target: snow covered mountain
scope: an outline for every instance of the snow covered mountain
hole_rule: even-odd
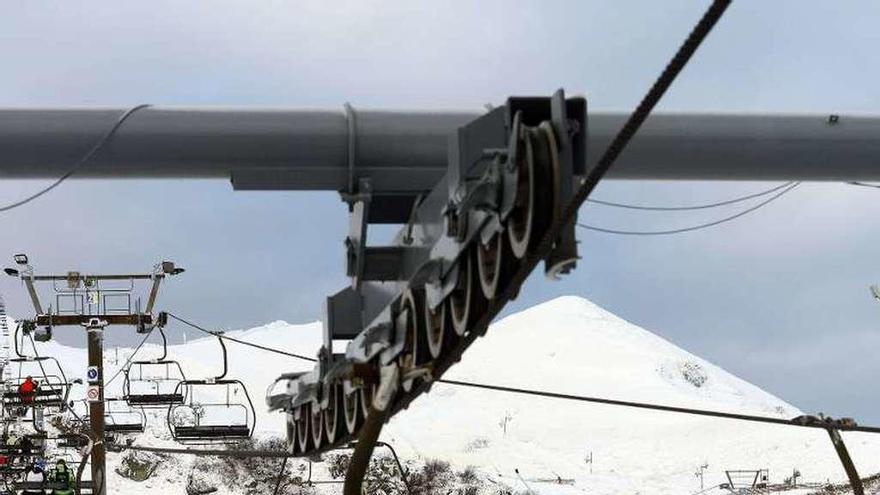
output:
[[[805,481],[840,481],[846,479],[825,432],[565,401],[466,388],[440,383],[387,425],[382,439],[394,445],[403,458],[413,460],[442,459],[461,469],[471,465],[491,486],[506,486],[514,490],[546,494],[689,493],[699,491],[700,481],[694,474],[699,465],[708,464],[704,478],[705,487],[721,484],[726,469],[769,469],[772,482],[780,482],[797,468]],[[635,401],[788,417],[802,414],[795,407],[643,329],[629,323],[579,297],[561,297],[496,322],[483,339],[479,339],[445,378]],[[229,343],[229,376],[244,380],[258,408],[257,435],[262,438],[283,435],[283,417],[266,412],[261,398],[268,384],[281,372],[310,369],[312,364]],[[230,336],[313,356],[321,342],[320,323],[296,325],[277,322],[249,330],[230,332]],[[138,494],[161,488],[169,493],[184,493],[184,483],[193,463],[191,459],[175,458],[160,473],[141,483],[112,474],[120,455],[111,455],[111,492]],[[215,338],[197,338],[190,329],[188,344],[169,347],[169,357],[178,360],[191,379],[216,374],[221,364],[219,347]],[[880,448],[868,435],[846,434],[847,443],[862,474],[880,471]],[[85,351],[51,343],[37,344],[41,354],[58,357],[70,378],[85,375]],[[152,417],[149,431],[136,440],[140,444],[172,445],[159,413]],[[124,364],[132,349],[108,350],[108,377]],[[148,343],[138,354],[138,360],[158,355],[161,347]],[[108,396],[121,394],[121,376],[108,386]],[[321,487],[321,493],[337,493],[339,486]],[[82,397],[84,390],[80,386],[72,392],[72,398]],[[227,486],[218,493],[246,493]]]

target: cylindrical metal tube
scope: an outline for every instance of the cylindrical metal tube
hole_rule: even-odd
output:
[[[450,132],[480,115],[473,113],[355,111],[348,114],[342,111],[229,109],[203,110],[149,107],[130,116],[107,146],[74,177],[230,178],[237,189],[280,189],[347,190],[353,164],[355,177],[371,177],[375,191],[419,192],[430,189],[446,171],[447,141]],[[833,122],[827,115],[788,116],[784,115],[658,114],[651,116],[609,174],[608,179],[715,180],[880,180],[880,117],[840,117]],[[0,109],[0,177],[49,178],[62,175],[108,130],[122,113],[121,109],[75,110]],[[625,113],[591,113],[588,124],[588,164],[596,160],[626,118]],[[355,152],[350,161],[349,148]]]
[[[372,177],[377,190],[428,190],[446,170],[447,137],[450,131],[472,119],[474,114],[452,113],[356,111],[347,115],[343,111],[281,110],[210,110],[149,108],[138,111],[126,120],[112,139],[75,177],[152,178],[230,178],[241,188],[258,188],[346,190],[350,171],[349,154],[349,118],[354,120],[353,161],[356,175]],[[0,177],[41,178],[62,176],[111,127],[124,110],[0,110]]]
[[[609,179],[708,180],[784,180],[829,181],[880,180],[880,116],[864,116],[725,114],[652,114],[608,174]],[[625,120],[626,114],[590,114],[589,122],[588,163],[595,163]]]

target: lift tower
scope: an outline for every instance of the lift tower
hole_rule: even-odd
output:
[[[22,280],[27,290],[35,311],[35,318],[22,320],[22,329],[38,341],[50,341],[55,327],[80,327],[86,329],[88,348],[88,383],[87,398],[89,406],[89,422],[93,444],[91,451],[91,467],[92,483],[95,495],[106,495],[106,468],[103,354],[103,332],[106,327],[112,325],[126,325],[135,327],[139,333],[149,332],[156,326],[164,326],[163,318],[154,317],[153,313],[161,282],[167,276],[182,273],[183,269],[168,261],[159,262],[150,273],[132,274],[110,274],[94,275],[73,271],[60,275],[35,275],[26,255],[17,253],[14,258],[18,268],[6,268],[5,272]],[[43,305],[35,282],[45,282],[50,285],[55,300],[48,306]],[[146,303],[142,308],[140,298],[133,298],[137,282],[145,282],[150,285]]]

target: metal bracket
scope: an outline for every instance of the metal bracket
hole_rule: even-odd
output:
[[[372,189],[368,179],[360,179],[357,193],[342,194],[343,200],[349,203],[349,233],[345,241],[347,266],[346,273],[352,280],[352,288],[359,288],[362,280],[364,267],[364,253],[366,248],[368,219]]]
[[[371,406],[378,411],[385,411],[389,407],[399,385],[399,377],[400,373],[397,364],[392,362],[391,364],[385,365],[380,368],[379,386],[374,394]]]
[[[357,146],[357,127],[356,114],[354,108],[350,103],[346,102],[344,105],[347,128],[347,153],[348,175],[348,193],[355,193],[356,158]]]
[[[47,342],[51,340],[53,334],[51,326],[46,326],[41,328],[37,327],[34,328],[33,335],[34,340],[38,342]]]
[[[559,174],[559,201],[554,210],[554,220],[558,219],[562,213],[562,207],[570,202],[574,191],[574,177],[572,167],[568,165],[573,161],[573,145],[569,123],[567,104],[563,91],[559,89],[551,98],[551,128],[555,137],[558,162],[562,165],[558,166]],[[576,217],[570,223],[565,225],[556,241],[555,247],[545,259],[545,277],[552,279],[559,279],[561,274],[567,274],[575,268],[578,257],[575,229]]]
[[[324,346],[329,348],[333,340],[350,340],[357,336],[362,328],[362,316],[363,310],[361,293],[349,287],[347,287],[326,299],[325,312],[325,329]]]

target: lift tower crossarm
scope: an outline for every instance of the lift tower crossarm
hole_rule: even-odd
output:
[[[27,258],[23,257],[24,263],[18,263],[25,266],[22,270],[7,269],[7,274],[20,276],[25,283],[36,313],[35,323],[42,326],[51,325],[81,325],[96,317],[111,324],[132,325],[144,324],[148,325],[152,323],[152,315],[161,281],[167,276],[182,273],[182,269],[167,261],[157,264],[152,273],[118,274],[105,274],[93,275],[76,272],[71,272],[64,274],[53,274],[35,275],[31,266],[27,264]],[[60,314],[53,315],[45,313],[33,282],[66,282],[70,288],[83,286],[85,291],[94,286],[100,281],[136,281],[138,280],[151,280],[152,282],[145,310],[136,314],[124,314],[105,312],[97,314],[85,314],[81,315],[71,314],[64,315]]]
[[[148,107],[133,114],[95,157],[73,176],[83,178],[197,178],[230,180],[236,190],[326,190],[350,192],[362,177],[370,179],[374,194],[415,195],[429,191],[443,176],[447,167],[448,135],[483,114],[476,112],[400,111],[357,110],[350,106],[336,110],[207,109]],[[792,114],[656,113],[649,118],[606,179],[863,181],[880,180],[880,116],[860,115]],[[0,109],[0,178],[57,178],[66,172],[114,123],[125,109]],[[592,112],[588,120],[588,166],[592,166],[627,116],[624,112]]]

